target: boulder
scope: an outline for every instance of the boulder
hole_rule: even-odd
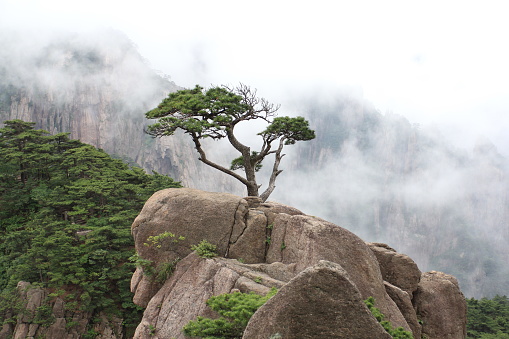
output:
[[[273,202],[263,203],[254,197],[242,198],[223,193],[212,193],[183,188],[163,190],[152,195],[131,227],[140,261],[152,262],[155,269],[161,264],[181,258],[171,276],[164,282],[157,282],[139,267],[132,278],[131,283],[135,303],[146,308],[142,321],[136,329],[135,338],[183,338],[182,329],[188,322],[199,316],[217,317],[204,303],[212,296],[235,291],[265,295],[273,286],[281,290],[256,312],[245,333],[245,338],[369,338],[383,338],[388,336],[371,315],[362,301],[370,297],[375,298],[375,305],[392,325],[413,332],[416,338],[420,338],[421,329],[416,312],[429,328],[422,327],[422,333],[439,333],[438,338],[445,333],[464,333],[465,315],[460,309],[454,309],[455,302],[465,302],[458,287],[449,279],[420,279],[421,273],[411,259],[384,244],[367,244],[350,231],[322,219],[306,215],[294,208]],[[191,252],[190,247],[204,239],[218,246],[218,258],[204,259]],[[166,232],[185,237],[185,240],[153,244],[149,238]],[[445,310],[451,311],[452,323],[449,330],[432,318]],[[435,297],[447,307],[431,310]],[[454,302],[447,300],[445,293],[455,292]]]
[[[231,237],[228,257],[241,259],[244,263],[261,263],[265,261],[266,238],[269,231],[267,228],[268,224],[266,215],[262,212],[257,210],[249,210],[244,221],[245,227],[236,237]]]
[[[145,311],[141,322],[135,332],[134,339],[153,339],[155,333],[158,338],[170,338],[185,339],[181,329],[191,320],[195,320],[197,316],[216,317],[215,313],[206,306],[206,302],[211,296],[238,291],[246,293],[253,292],[264,295],[270,291],[270,287],[281,287],[286,283],[270,276],[267,272],[275,271],[275,269],[262,264],[253,266],[239,263],[235,260],[222,258],[204,259],[199,257],[194,253],[192,253],[179,262],[173,274],[149,302]],[[277,270],[284,272],[286,268],[279,265]]]
[[[244,217],[248,210],[247,202],[241,198],[228,193],[213,193],[187,188],[169,188],[155,193],[145,204],[142,210],[133,223],[131,229],[135,242],[136,251],[139,257],[152,262],[154,267],[166,262],[170,262],[178,258],[185,258],[191,251],[191,246],[197,244],[204,239],[217,246],[218,253],[223,256],[227,254],[231,238],[235,230],[240,235],[245,228]],[[148,279],[144,278],[143,272],[139,272],[136,278],[137,280],[133,289],[135,303],[144,307],[157,290],[157,286]],[[148,237],[162,235],[165,232],[169,232],[175,235],[161,240],[157,245],[150,241]],[[186,238],[183,240],[177,240],[182,236]]]
[[[417,264],[408,256],[397,252],[392,248],[385,244],[377,243],[367,243],[368,245],[375,255],[378,261],[384,282],[386,281],[395,286],[396,286],[405,291],[412,297],[414,291],[416,290],[421,277],[421,272],[418,268]]]
[[[261,203],[258,198],[249,197],[243,198],[225,193],[212,193],[194,189],[184,188],[171,188],[156,192],[146,203],[138,216],[132,224],[131,231],[135,240],[135,245],[138,256],[152,263],[152,267],[187,256],[191,251],[191,246],[197,244],[204,239],[217,246],[217,251],[220,256],[238,259],[246,263],[264,263],[274,219],[280,214],[298,215],[303,213],[295,208],[273,202]],[[131,290],[134,294],[133,302],[142,307],[146,307],[151,299],[161,286],[147,275],[142,267],[138,267],[131,280]],[[148,238],[160,235],[167,232],[176,236],[166,238],[155,244]],[[179,240],[182,235],[185,239]]]
[[[204,239],[216,245],[220,255],[225,255],[228,249],[232,231],[236,229],[241,230],[245,228],[244,217],[248,210],[247,201],[235,195],[224,193],[213,193],[187,188],[170,188],[156,192],[145,204],[142,210],[133,223],[131,229],[135,242],[136,249],[139,256],[145,259],[153,261],[156,266],[168,258],[185,257],[191,252],[190,246],[198,243]],[[172,232],[177,237],[164,239],[160,244],[155,246],[147,239],[151,236],[157,236],[165,232]],[[180,236],[184,236],[185,240],[175,241]]]
[[[418,317],[422,322],[422,333],[429,339],[464,339],[466,336],[466,316],[467,308],[465,298],[459,287],[457,280],[453,276],[440,272],[432,271],[423,273],[417,290],[414,294],[413,304]]]
[[[412,301],[408,293],[397,287],[385,281],[384,282],[385,288],[387,292],[390,297],[396,304],[410,327],[413,334],[413,337],[418,339],[421,338],[421,325],[420,325],[416,314],[413,308]]]
[[[340,264],[348,273],[350,278],[359,290],[363,299],[374,297],[378,307],[385,315],[387,320],[391,321],[395,327],[402,327],[409,331],[410,329],[403,316],[394,302],[387,294],[385,290],[382,277],[377,259],[373,253],[363,240],[351,232],[334,224],[319,218],[305,215],[296,215],[280,214],[275,218],[271,238],[271,243],[267,255],[267,262],[270,263],[279,261],[286,264],[295,263],[295,271],[299,272],[316,264],[322,259]]]
[[[242,339],[275,338],[287,339],[298,338],[340,338],[357,339],[373,338],[382,339],[391,337],[376,320],[364,303],[358,290],[346,271],[340,265],[327,261],[320,261],[319,263],[304,270],[284,286],[251,317]]]

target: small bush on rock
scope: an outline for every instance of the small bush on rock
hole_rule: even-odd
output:
[[[256,310],[266,302],[271,297],[278,291],[274,288],[266,296],[262,296],[252,293],[245,293],[237,292],[215,296],[208,299],[206,303],[213,310],[219,313],[221,317],[217,319],[199,317],[194,321],[190,321],[183,329],[185,335],[193,337],[201,337],[206,339],[241,338],[249,320]]]
[[[217,246],[210,243],[206,240],[202,240],[198,245],[195,245],[191,246],[191,250],[196,251],[198,256],[202,257],[203,258],[212,258],[216,256],[217,256],[216,249],[217,251]]]
[[[375,307],[375,299],[372,297],[370,297],[364,301],[366,305],[378,321],[387,332],[395,339],[413,339],[412,333],[403,329],[405,328],[399,327],[393,330],[392,324],[388,321],[383,320],[385,317],[383,313],[379,309]]]

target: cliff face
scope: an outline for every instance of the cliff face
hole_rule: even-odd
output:
[[[34,286],[27,282],[19,282],[17,287],[21,302],[26,306],[25,310],[17,315],[17,319],[16,323],[5,322],[0,330],[0,339],[15,338],[58,338],[75,339],[87,337],[105,339],[115,339],[124,337],[122,320],[115,316],[107,315],[102,313],[93,317],[91,313],[78,310],[73,310],[63,296],[51,297],[46,289]]]
[[[430,272],[422,274],[413,260],[383,244],[367,244],[350,231],[319,218],[306,215],[292,207],[274,203],[262,203],[253,199],[244,199],[230,194],[212,193],[191,189],[167,189],[158,192],[149,199],[132,226],[137,254],[144,261],[133,276],[131,283],[135,303],[146,308],[143,318],[135,333],[135,338],[184,338],[182,327],[199,316],[214,317],[214,313],[206,306],[205,301],[212,296],[237,291],[264,295],[274,286],[280,291],[255,313],[247,325],[243,338],[390,338],[362,301],[373,296],[377,306],[394,327],[402,327],[419,339],[423,333],[428,338],[465,338],[466,304],[455,277],[439,272]],[[190,244],[196,244],[204,239],[217,246],[218,257],[211,259],[199,258],[190,248]],[[167,263],[175,263],[176,258],[182,258],[175,266],[172,274],[162,281],[155,278]],[[159,237],[170,232],[175,238]],[[155,244],[152,239],[159,236]]]
[[[169,92],[180,89],[166,77],[157,74],[138,53],[133,43],[117,31],[98,31],[85,34],[68,34],[41,39],[32,45],[26,44],[27,37],[13,32],[4,32],[0,39],[5,47],[0,54],[0,121],[16,119],[36,122],[36,128],[42,128],[51,133],[68,132],[70,137],[103,149],[111,154],[137,164],[149,171],[154,170],[171,176],[187,185],[207,189],[219,186],[232,190],[232,184],[223,176],[207,168],[198,161],[192,143],[181,135],[165,139],[154,139],[144,133],[144,127],[149,123],[143,113],[156,106]]]

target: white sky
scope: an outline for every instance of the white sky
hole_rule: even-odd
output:
[[[65,1],[55,0],[0,0],[0,28],[86,30],[98,27],[111,27],[126,33],[154,68],[168,74],[180,86],[245,83],[257,88],[259,94],[274,102],[285,103],[287,98],[310,90],[332,92],[346,86],[354,88],[383,113],[391,112],[405,116],[413,123],[429,124],[436,123],[447,127],[455,141],[464,141],[466,148],[473,146],[472,135],[484,135],[496,143],[501,153],[509,155],[509,78],[509,1],[378,1],[278,1],[166,0],[124,1],[112,0]]]

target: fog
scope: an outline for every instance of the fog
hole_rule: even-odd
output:
[[[0,2],[0,40],[5,42],[0,54],[1,63],[19,77],[4,82],[34,83],[53,92],[68,91],[71,84],[86,80],[85,86],[101,86],[112,81],[82,63],[78,69],[53,69],[50,64],[64,64],[69,56],[57,43],[66,43],[79,36],[77,54],[90,59],[89,50],[107,51],[109,73],[122,80],[109,89],[121,96],[127,105],[138,106],[161,89],[140,78],[146,67],[159,70],[180,86],[244,83],[258,89],[258,94],[281,106],[280,115],[305,115],[317,131],[317,140],[287,147],[281,166],[284,171],[271,198],[333,222],[352,230],[368,241],[384,241],[415,258],[423,270],[461,263],[462,254],[471,261],[457,275],[479,268],[480,275],[489,276],[482,255],[507,262],[507,166],[504,157],[509,156],[509,85],[508,48],[503,44],[509,23],[503,16],[504,2],[490,1],[477,4],[430,2],[420,4],[403,1],[322,2],[311,5],[285,1],[277,2],[196,1],[192,2],[147,1],[140,5],[116,1],[100,2],[22,1]],[[475,237],[492,248],[473,251],[479,257],[472,258],[460,251],[462,246],[471,246]],[[496,289],[492,286],[470,287],[471,296],[503,291],[507,286],[501,285]],[[242,140],[257,143],[249,136],[262,130],[262,125],[242,127]],[[146,60],[133,59],[121,49],[136,49]],[[214,161],[224,156],[225,145],[212,148]],[[120,47],[116,42],[127,37],[131,40]],[[39,58],[49,63],[47,67],[33,62]],[[452,247],[455,257],[444,259]],[[476,278],[462,276],[463,282]]]
[[[503,154],[507,154],[509,142],[505,132],[509,124],[508,66],[509,52],[504,43],[509,24],[504,15],[505,1],[487,1],[480,3],[456,1],[419,3],[404,1],[389,1],[381,3],[376,1],[324,1],[314,4],[285,1],[248,1],[240,3],[229,0],[216,2],[202,1],[184,2],[147,0],[142,5],[123,1],[97,1],[77,2],[28,0],[24,1],[4,0],[0,5],[0,29],[15,28],[34,32],[29,44],[37,44],[46,32],[63,29],[74,32],[109,27],[123,32],[132,39],[151,66],[169,75],[180,86],[245,83],[258,88],[261,94],[274,102],[283,103],[282,114],[291,114],[289,100],[295,96],[317,90],[334,92],[339,88],[349,87],[362,90],[363,98],[373,103],[382,113],[390,112],[407,117],[412,123],[439,124],[447,136],[456,143],[471,148],[479,135],[484,135],[494,142]]]

